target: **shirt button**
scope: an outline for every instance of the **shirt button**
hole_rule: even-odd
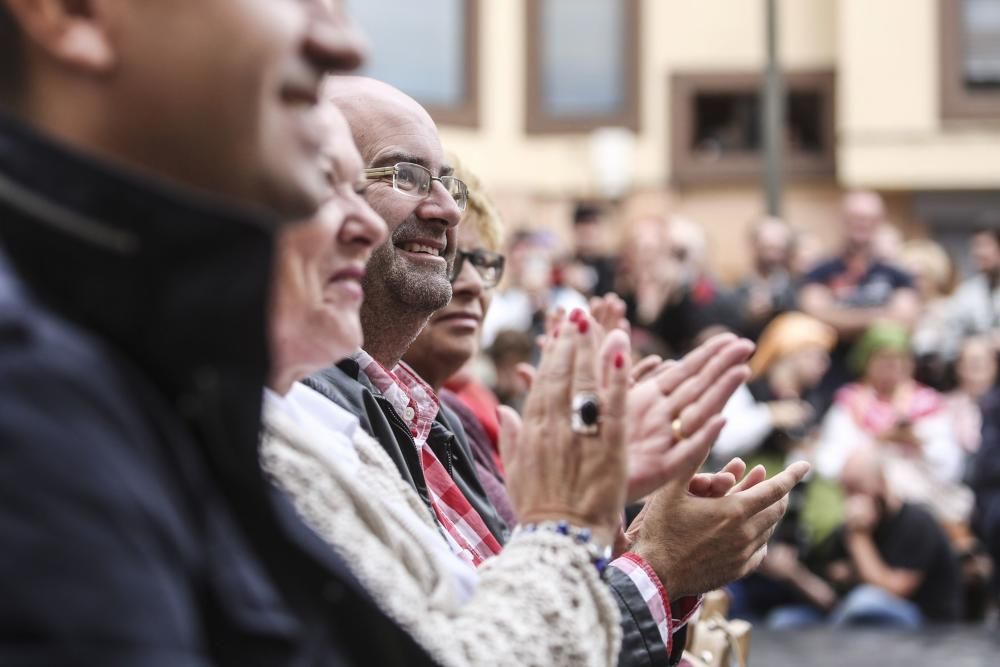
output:
[[[413,420],[415,415],[415,410],[411,407],[406,407],[403,415],[405,420],[409,422]]]

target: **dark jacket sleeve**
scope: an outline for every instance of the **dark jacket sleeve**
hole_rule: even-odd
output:
[[[619,607],[621,616],[622,644],[618,662],[618,667],[666,667],[677,662],[669,660],[656,623],[639,591],[627,575],[614,567],[610,567],[605,570],[607,583]]]
[[[970,482],[976,497],[976,504],[973,522],[976,531],[993,557],[1000,560],[1000,390],[994,390],[982,402],[983,426],[981,447],[976,457]]]
[[[134,453],[148,435],[119,406],[130,401],[128,396],[108,397],[107,368],[94,373],[65,370],[77,360],[48,350],[12,355],[8,346],[0,355],[0,531],[0,665],[200,667],[210,664],[200,645],[194,592],[186,585],[184,549],[170,532],[179,524],[163,489]]]

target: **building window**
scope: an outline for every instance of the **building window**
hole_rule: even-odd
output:
[[[677,74],[671,78],[671,160],[674,179],[678,184],[749,181],[761,177],[763,141],[761,134],[761,78],[759,74],[729,73]],[[834,99],[834,74],[828,72],[797,72],[785,74],[786,99],[785,170],[789,177],[830,177],[835,172]]]
[[[605,126],[624,126],[638,131],[639,99],[639,0],[527,0],[526,23],[527,47],[527,95],[526,126],[529,133],[584,132]]]
[[[943,118],[958,119],[996,118],[1000,111],[1000,0],[939,0],[941,43],[941,110]]]
[[[368,41],[369,57],[361,73],[386,82],[400,89],[421,103],[438,123],[448,125],[473,126],[478,124],[478,0],[347,0],[348,14],[356,21]]]

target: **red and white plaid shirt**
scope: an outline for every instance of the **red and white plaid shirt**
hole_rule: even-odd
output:
[[[409,366],[401,362],[391,371],[387,370],[364,351],[359,351],[354,358],[361,370],[407,424],[419,451],[432,506],[446,538],[454,553],[477,566],[490,557],[499,554],[502,548],[428,445],[427,440],[440,407],[436,394]],[[627,575],[641,593],[652,616],[655,620],[668,655],[672,651],[672,636],[684,627],[700,606],[701,600],[698,596],[680,600],[681,615],[679,619],[672,618],[670,602],[660,580],[650,566],[638,555],[628,552],[609,564]]]
[[[500,545],[427,443],[432,426],[441,406],[435,392],[410,367],[401,362],[391,371],[387,370],[363,350],[355,355],[356,362],[375,387],[390,403],[409,428],[418,450],[432,508],[448,542],[454,553],[476,566],[502,550]]]
[[[626,552],[610,563],[609,567],[614,567],[628,576],[641,594],[657,626],[668,655],[673,651],[673,635],[683,629],[701,605],[702,598],[698,596],[685,597],[679,600],[680,618],[673,618],[670,601],[660,579],[645,560],[631,552]]]

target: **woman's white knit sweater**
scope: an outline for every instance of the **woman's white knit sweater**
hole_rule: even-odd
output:
[[[307,431],[272,405],[266,410],[262,440],[263,467],[290,497],[306,522],[344,558],[381,607],[444,665],[579,666],[614,665],[620,642],[618,609],[583,548],[563,536],[541,533],[520,536],[478,570],[478,582],[470,596],[463,595],[440,551],[428,544],[426,527],[438,531],[430,512],[378,444],[358,427],[352,440],[361,465],[331,456],[329,448],[315,441],[318,433]]]

